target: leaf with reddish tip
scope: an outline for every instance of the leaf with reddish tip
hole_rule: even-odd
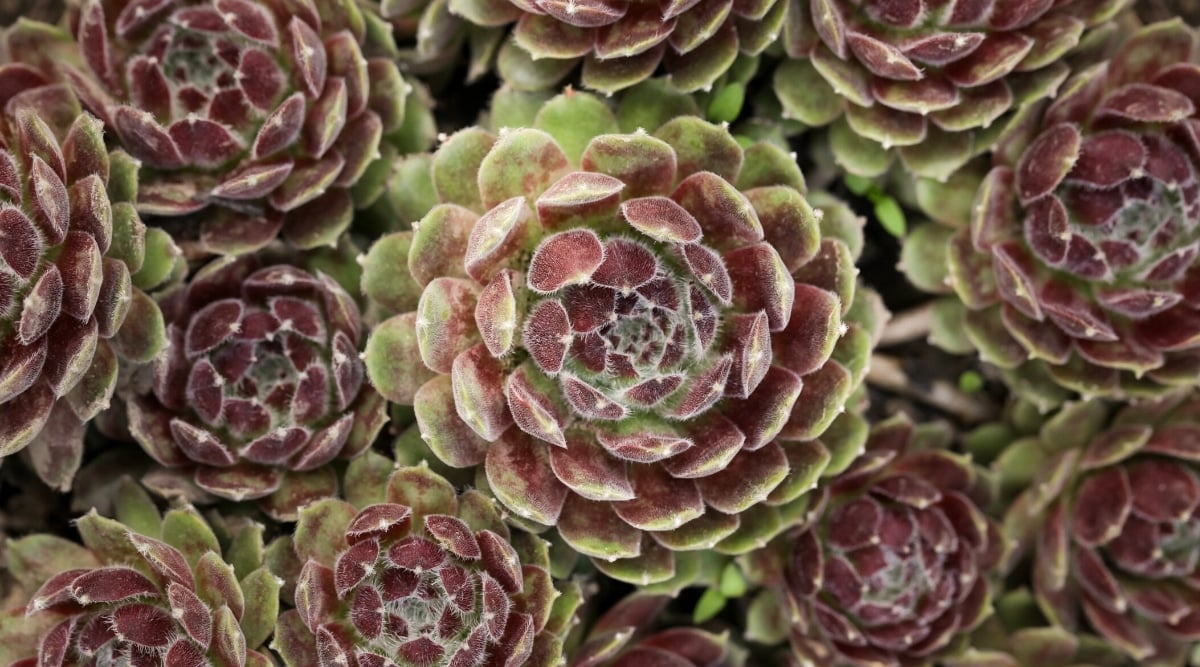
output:
[[[293,145],[299,136],[304,123],[305,113],[305,100],[302,93],[297,92],[286,99],[265,120],[259,130],[251,152],[256,160],[270,156]]]
[[[1073,168],[1080,154],[1082,143],[1082,136],[1077,128],[1068,124],[1060,124],[1043,131],[1026,150],[1017,168],[1016,185],[1022,204],[1027,204],[1053,191]]]
[[[524,299],[521,292],[524,275],[507,269],[503,269],[490,280],[480,294],[475,311],[475,319],[478,330],[489,353],[495,357],[503,357],[513,348],[518,330],[518,310]]]
[[[569,422],[569,411],[559,400],[560,392],[542,373],[523,365],[515,370],[509,377],[505,387],[505,392],[514,421],[521,430],[543,441],[562,447],[566,446],[564,431]]]
[[[611,560],[636,557],[641,553],[642,534],[614,513],[611,503],[590,501],[573,494],[569,494],[557,523],[557,529],[564,542],[579,553],[596,558]]]
[[[117,107],[114,116],[114,123],[126,149],[135,157],[157,168],[169,169],[185,167],[187,163],[175,142],[164,128],[147,113],[127,106]]]
[[[173,616],[177,619],[179,624],[192,639],[206,649],[211,641],[212,633],[212,620],[211,613],[205,604],[190,588],[180,584],[172,582],[168,587],[168,598]]]
[[[79,576],[72,581],[70,588],[71,596],[79,603],[84,605],[113,602],[139,597],[160,594],[153,582],[135,570],[127,567],[114,566],[95,569]]]
[[[533,213],[529,208],[524,197],[513,197],[488,210],[484,215],[474,221],[464,250],[454,255],[461,257],[467,274],[480,283],[486,283],[511,263],[516,255],[525,249],[525,245],[531,233],[530,223],[533,219]]]
[[[569,491],[554,475],[550,462],[549,452],[545,446],[532,440],[525,432],[510,429],[489,448],[485,463],[485,470],[490,488],[505,505],[524,518],[546,525],[556,525]]]
[[[688,244],[698,242],[703,235],[699,222],[687,210],[671,199],[664,197],[645,197],[622,202],[620,209],[623,218],[635,229],[658,242]]]
[[[455,397],[454,381],[450,375],[438,375],[421,386],[413,397],[416,420],[425,443],[440,460],[453,467],[468,467],[477,465],[484,460],[489,440],[481,437],[473,427],[460,416],[461,409]],[[504,399],[497,384],[495,398]]]
[[[728,252],[724,257],[725,265],[733,284],[733,302],[744,312],[764,311],[768,317],[771,331],[780,331],[788,325],[797,293],[797,287],[778,254],[772,247],[763,242]]]
[[[451,373],[454,357],[479,342],[479,335],[474,322],[474,315],[479,289],[468,280],[440,277],[432,281],[425,289],[418,304],[416,326],[417,343],[423,360],[430,369],[440,373]]]
[[[668,530],[677,528],[703,514],[705,510],[700,491],[693,480],[673,478],[663,468],[656,466],[638,466],[630,468],[630,478],[636,498],[625,501],[615,502],[611,505],[619,517],[633,527],[643,530]]]
[[[287,29],[291,52],[291,62],[295,63],[297,76],[307,95],[314,98],[319,96],[325,88],[328,63],[325,48],[318,34],[305,22],[298,17],[293,17]]]
[[[607,501],[630,500],[636,497],[627,475],[626,464],[610,455],[590,437],[581,432],[571,432],[568,436],[566,447],[550,450],[550,466],[559,481],[584,498],[594,501]]]
[[[529,265],[527,283],[530,288],[540,293],[550,293],[569,285],[586,283],[604,260],[604,248],[598,236],[590,230],[578,229],[553,235],[545,239],[534,253]]]
[[[545,229],[556,230],[577,226],[591,226],[595,224],[603,224],[614,216],[618,209],[622,192],[627,185],[615,177],[600,173],[581,171],[568,174],[556,182],[538,197],[535,204],[539,220]]]

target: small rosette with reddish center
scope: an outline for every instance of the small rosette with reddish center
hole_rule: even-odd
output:
[[[943,180],[975,155],[987,150],[1017,109],[1054,93],[1066,78],[1070,69],[1062,59],[1086,39],[1087,32],[1106,22],[1128,4],[1130,0],[1037,0],[957,2],[922,0],[800,0],[794,3],[783,42],[791,58],[775,72],[774,87],[786,114],[810,126],[830,125],[833,150],[840,164],[851,172],[874,177],[887,169],[895,147],[909,173]]]
[[[348,0],[86,0],[71,19],[84,63],[63,63],[62,70],[89,108],[102,118],[122,147],[142,161],[142,188],[138,204],[141,213],[170,217],[206,212],[186,219],[191,227],[183,235],[201,251],[235,254],[260,248],[280,233],[294,246],[309,248],[331,244],[350,224],[354,206],[349,190],[379,155],[380,141],[401,126],[409,86],[398,72],[388,29],[381,19]]]
[[[467,25],[481,35],[491,47],[484,54],[472,43],[473,61],[498,49],[496,68],[508,84],[529,91],[556,87],[582,61],[581,83],[587,88],[610,94],[628,88],[664,70],[673,87],[686,93],[709,89],[731,66],[740,54],[755,56],[774,43],[782,31],[788,3],[783,0],[656,0],[648,2],[628,2],[624,0],[455,0],[430,3],[422,9],[418,40],[418,55],[427,58],[445,57],[446,44],[461,43]],[[410,8],[413,3],[386,3]],[[483,69],[474,63],[471,71]]]
[[[728,634],[717,635],[699,628],[685,626],[655,630],[659,616],[671,600],[670,596],[637,592],[619,601],[592,625],[581,645],[572,652],[569,667],[739,667],[745,664],[744,656],[731,649]]]
[[[80,463],[85,423],[107,407],[116,389],[119,361],[146,362],[163,348],[163,318],[156,303],[141,289],[155,287],[170,274],[180,253],[165,233],[145,228],[131,202],[137,191],[136,167],[127,154],[107,150],[100,121],[81,111],[79,102],[64,86],[51,84],[45,74],[31,66],[15,62],[0,67],[0,215],[0,459],[27,448],[36,471],[48,484],[66,491]]]
[[[1085,395],[1135,395],[1161,393],[1177,386],[1193,386],[1200,363],[1200,166],[1200,72],[1195,31],[1178,21],[1151,25],[1134,34],[1111,61],[1080,73],[1043,113],[1030,113],[1026,132],[1009,140],[995,156],[995,165],[979,189],[970,226],[951,237],[947,250],[950,281],[966,309],[965,332],[984,359],[1010,371],[1017,380],[1050,382]]]
[[[1181,665],[1200,636],[1200,468],[1197,444],[1200,440],[1200,400],[1193,394],[1123,408],[1110,422],[1085,433],[1084,445],[1064,450],[1042,437],[1043,448],[1056,453],[1043,464],[1041,473],[1011,507],[1005,519],[1005,529],[1032,557],[1034,590],[1043,613],[1055,623],[1073,632],[1087,627],[1142,665]]]
[[[526,533],[511,533],[488,498],[476,490],[457,495],[451,485],[426,466],[401,467],[380,482],[378,491],[355,490],[358,497],[373,496],[379,501],[358,508],[342,500],[326,499],[303,508],[294,542],[303,565],[295,589],[296,608],[280,616],[274,646],[289,667],[549,667],[562,664],[562,642],[580,598],[577,586],[560,587],[549,574],[550,562],[545,542]]]
[[[905,667],[924,665],[961,648],[969,633],[991,613],[990,576],[1003,551],[998,526],[977,507],[983,488],[974,470],[962,458],[942,449],[920,449],[913,424],[901,416],[875,426],[862,458],[828,487],[828,505],[794,538],[786,577],[793,647],[799,657],[819,666],[878,665]]]
[[[149,392],[129,398],[129,432],[158,463],[187,475],[201,490],[234,501],[260,498],[262,507],[278,520],[294,520],[298,505],[337,492],[336,475],[327,465],[336,458],[352,459],[368,447],[387,418],[383,398],[366,383],[358,346],[363,333],[357,305],[343,289],[323,272],[314,275],[293,264],[271,264],[265,252],[240,258],[218,260],[201,270],[186,286],[163,299],[170,347],[155,363]]]
[[[482,465],[488,487],[516,516],[540,527],[555,526],[566,542],[615,577],[643,584],[673,577],[676,551],[718,550],[738,554],[770,539],[808,502],[806,495],[833,459],[842,470],[861,445],[860,430],[839,417],[862,376],[873,328],[862,298],[855,303],[854,257],[845,242],[829,232],[801,193],[804,183],[791,157],[764,143],[743,150],[727,130],[693,117],[677,117],[653,134],[619,134],[613,117],[597,99],[577,93],[551,102],[533,128],[504,131],[499,137],[475,128],[450,137],[434,157],[433,177],[441,202],[413,228],[381,239],[365,260],[364,283],[369,296],[396,315],[376,327],[365,351],[371,382],[392,401],[414,405],[421,436],[439,458],[455,468]]]
[[[0,664],[24,667],[42,666],[129,665],[133,667],[199,667],[207,664],[234,667],[269,667],[274,664],[263,646],[273,630],[279,610],[280,580],[263,565],[262,526],[245,521],[224,521],[216,531],[193,509],[174,509],[161,516],[145,492],[126,479],[117,492],[117,520],[101,517],[94,510],[76,522],[83,546],[44,533],[9,542],[6,564],[18,583],[18,593],[28,589],[24,610],[0,615]]]

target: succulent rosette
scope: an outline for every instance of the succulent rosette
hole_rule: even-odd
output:
[[[1040,472],[1005,516],[1005,530],[1033,563],[1033,589],[1042,612],[1056,624],[1072,632],[1089,629],[1142,665],[1182,665],[1200,635],[1200,470],[1197,465],[1196,441],[1200,430],[1200,399],[1193,394],[1125,407],[1108,420],[1103,409],[1088,417],[1086,408],[1070,405],[1062,411],[1078,433],[1064,442],[1047,439],[1044,432],[1036,443],[1044,457]]]
[[[569,667],[739,667],[745,664],[745,656],[731,645],[728,634],[715,634],[699,628],[686,626],[657,629],[662,612],[671,600],[669,596],[638,592],[625,597],[609,609],[592,625],[580,646],[572,652]]]
[[[187,476],[198,488],[231,501],[261,499],[262,508],[279,520],[294,520],[298,505],[337,492],[337,477],[329,465],[332,460],[355,458],[369,446],[387,418],[383,398],[366,383],[358,348],[364,332],[357,304],[333,279],[321,271],[312,274],[296,264],[274,263],[269,253],[217,260],[199,271],[186,286],[162,299],[170,347],[155,363],[148,391],[128,398],[129,432],[158,463]]]
[[[428,3],[383,2],[385,14],[399,18],[417,12],[416,62],[445,62],[465,40],[470,44],[472,73],[484,72],[494,56],[500,76],[511,85],[528,90],[554,88],[582,62],[581,81],[585,88],[611,94],[639,83],[662,70],[675,88],[684,92],[707,90],[730,68],[740,55],[756,56],[776,41],[783,28],[788,3],[781,0],[670,0],[631,3],[623,0],[437,0]]]
[[[398,72],[389,30],[383,20],[348,0],[85,0],[71,19],[83,63],[62,62],[60,68],[92,111],[100,116],[122,146],[142,162],[139,211],[171,219],[186,216],[180,233],[204,252],[238,254],[260,248],[279,234],[298,248],[330,245],[350,224],[355,204],[350,189],[379,155],[381,142],[402,125],[409,86]]]
[[[481,466],[481,480],[517,518],[536,528],[555,526],[564,540],[612,577],[645,584],[664,581],[677,574],[675,553],[710,549],[737,554],[767,541],[809,502],[806,494],[827,469],[843,469],[861,446],[866,431],[853,418],[838,419],[862,376],[874,327],[870,299],[857,298],[852,255],[830,216],[828,228],[804,198],[802,177],[790,156],[769,144],[742,149],[727,130],[694,117],[676,117],[654,133],[619,134],[613,114],[595,97],[574,93],[547,102],[533,127],[492,134],[475,127],[451,136],[433,158],[433,179],[440,201],[413,229],[381,238],[365,259],[364,288],[370,298],[395,315],[377,326],[365,348],[369,377],[386,398],[413,406],[421,436],[439,459],[454,467]]]
[[[792,646],[801,665],[925,665],[959,652],[971,632],[991,613],[991,575],[1004,550],[998,525],[984,514],[978,503],[986,500],[989,490],[967,459],[936,444],[902,415],[874,426],[863,457],[828,485],[827,504],[785,542],[785,588]]]
[[[837,161],[848,171],[869,177],[884,173],[897,152],[909,173],[943,180],[975,155],[987,151],[1017,110],[1038,99],[1053,95],[1070,73],[1063,57],[1088,39],[1088,32],[1102,25],[1129,4],[1128,0],[1002,1],[959,2],[846,0],[800,0],[793,2],[783,42],[790,58],[775,71],[774,87],[786,115],[813,127],[832,124],[830,138]]]
[[[366,469],[377,467],[383,457],[371,456],[353,463],[347,479],[364,479],[354,493],[361,506],[337,499],[323,499],[303,508],[293,544],[303,565],[295,587],[296,608],[281,615],[273,645],[290,667],[343,665],[349,667],[402,666],[441,667],[546,667],[562,664],[562,643],[581,597],[577,584],[556,584],[550,573],[550,556],[545,542],[527,533],[511,533],[490,499],[474,489],[458,495],[450,484],[427,466],[385,467],[383,476],[365,474]]]
[[[7,551],[8,567],[28,596],[24,606],[0,617],[0,663],[8,665],[116,665],[182,667],[198,665],[238,665],[268,667],[274,664],[262,646],[272,632],[279,609],[280,580],[263,565],[262,527],[249,522],[229,522],[213,527],[191,508],[173,509],[161,516],[145,492],[128,480],[118,489],[116,520],[103,517],[93,511],[76,522],[83,545],[42,533],[10,542]]]
[[[131,202],[137,193],[136,166],[126,153],[107,151],[99,120],[81,111],[79,102],[64,86],[52,84],[42,70],[19,61],[0,66],[0,244],[0,459],[26,449],[39,476],[56,488],[68,490],[81,460],[85,423],[108,406],[116,386],[120,361],[144,362],[154,357],[163,347],[163,319],[155,302],[142,290],[157,286],[177,268],[178,251],[166,233],[146,230]]]
[[[1200,72],[1195,31],[1175,20],[1146,27],[1131,36],[1112,60],[1079,73],[1051,105],[1028,114],[1021,130],[1005,141],[977,192],[969,225],[954,231],[932,229],[919,240],[931,257],[945,256],[948,263],[946,278],[962,305],[948,311],[947,321],[967,334],[966,349],[976,348],[984,359],[1006,370],[1013,384],[1047,396],[1065,389],[1093,397],[1157,394],[1194,383],[1200,360],[1200,302],[1195,293],[1199,248],[1195,224],[1200,214],[1196,176],[1200,159],[1193,136],[1200,125]]]

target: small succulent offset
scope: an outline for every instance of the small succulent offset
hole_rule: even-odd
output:
[[[787,114],[810,126],[831,125],[832,148],[842,167],[863,177],[884,173],[896,152],[912,175],[944,179],[974,156],[988,150],[1019,108],[1055,93],[1070,71],[1062,58],[1086,39],[1088,31],[1108,21],[1128,4],[1130,0],[1110,0],[935,2],[924,0],[865,2],[859,0],[795,0],[782,43],[791,58],[775,71],[774,88]]]
[[[573,653],[568,667],[740,667],[746,663],[744,655],[732,647],[727,634],[717,635],[698,628],[685,626],[651,631],[656,625],[656,621],[670,600],[669,596],[637,592],[626,597],[607,610],[590,628],[582,643]]]
[[[1194,384],[1200,361],[1200,226],[1199,157],[1193,140],[1200,117],[1200,69],[1196,32],[1178,20],[1147,26],[1131,36],[1112,60],[1079,73],[1044,111],[1029,114],[1024,127],[1000,147],[993,167],[978,190],[969,229],[929,235],[946,243],[950,282],[965,308],[965,334],[985,360],[1007,370],[1015,384],[1059,386],[1086,395],[1132,396],[1159,393]]]
[[[551,577],[547,543],[527,533],[511,533],[489,498],[476,490],[457,494],[449,483],[424,465],[400,468],[357,489],[356,496],[374,501],[359,507],[338,499],[325,499],[303,508],[294,541],[297,554],[304,562],[295,587],[296,608],[281,615],[273,646],[290,667],[322,666],[371,667],[397,666],[430,667],[549,667],[562,664],[562,640],[570,626],[581,595],[576,585],[559,585]],[[347,474],[355,479],[355,467],[369,467],[377,462],[358,461]]]
[[[447,45],[461,42],[464,23],[482,34],[472,37],[473,59],[488,58],[498,48],[496,66],[502,78],[512,86],[528,90],[555,88],[582,61],[581,83],[584,87],[610,94],[635,85],[663,69],[674,88],[689,93],[710,88],[742,54],[757,55],[773,43],[782,31],[788,3],[783,0],[743,0],[731,1],[673,0],[631,3],[624,0],[442,0],[424,5],[418,37],[418,52],[426,57],[444,56]],[[488,43],[487,51],[480,50],[476,43]],[[383,3],[408,7],[416,3]]]
[[[41,70],[19,61],[0,66],[0,89],[4,90],[0,118],[0,459],[27,448],[36,470],[45,481],[58,489],[69,489],[81,459],[85,423],[108,406],[116,385],[119,360],[147,362],[163,348],[163,319],[155,302],[141,290],[156,286],[173,271],[179,252],[164,232],[146,229],[132,204],[137,192],[136,166],[126,153],[107,151],[100,121],[81,111],[80,104],[65,86],[53,84]]]
[[[295,520],[298,505],[337,493],[337,476],[327,465],[336,458],[353,459],[367,449],[387,419],[384,399],[366,383],[358,348],[364,333],[355,301],[325,273],[314,275],[293,264],[274,263],[266,250],[257,254],[216,260],[198,272],[186,286],[161,299],[167,325],[168,349],[155,362],[147,393],[128,397],[129,431],[148,453],[162,466],[179,469],[204,491],[231,500],[261,499],[262,508],[279,520]]]
[[[394,62],[390,33],[381,19],[348,0],[84,0],[71,21],[84,63],[61,63],[61,69],[89,108],[102,118],[122,146],[142,162],[139,211],[157,216],[195,216],[186,238],[204,252],[235,254],[256,250],[280,234],[301,249],[332,244],[351,222],[354,206],[350,191],[379,153],[380,141],[402,124],[408,86]]]
[[[433,179],[441,202],[410,231],[381,239],[365,260],[366,292],[397,315],[378,325],[365,351],[370,378],[387,398],[414,407],[421,436],[440,459],[455,468],[484,464],[481,479],[515,516],[541,527],[555,526],[564,540],[612,577],[643,584],[666,581],[677,573],[675,553],[713,549],[738,554],[767,541],[808,503],[807,493],[830,464],[843,469],[861,446],[860,431],[844,419],[831,429],[861,379],[874,325],[858,323],[854,261],[845,242],[826,231],[800,191],[804,181],[788,155],[765,143],[743,150],[727,130],[693,117],[677,117],[655,133],[619,134],[612,113],[595,97],[574,92],[547,103],[534,127],[503,131],[498,138],[476,127],[455,134],[433,156]]]
[[[224,546],[216,531],[191,508],[174,509],[161,516],[145,492],[127,480],[118,491],[116,521],[91,512],[76,522],[83,546],[51,535],[33,535],[8,543],[8,567],[30,594],[22,616],[0,616],[0,665],[129,665],[139,667],[197,667],[204,665],[267,667],[274,664],[262,646],[271,634],[279,607],[280,580],[263,565],[262,527],[248,522],[224,525]]]
[[[801,665],[885,665],[903,667],[923,665],[961,650],[968,634],[991,613],[990,575],[1004,551],[998,525],[986,517],[977,504],[987,493],[982,479],[965,459],[939,446],[925,449],[921,431],[903,415],[875,425],[863,456],[828,486],[828,504],[788,542],[786,587],[792,644]]]
[[[1012,506],[1005,518],[1005,531],[1032,557],[1034,594],[1043,613],[1056,624],[1074,632],[1086,626],[1143,666],[1181,665],[1200,636],[1200,595],[1197,584],[1200,567],[1200,470],[1196,443],[1200,441],[1200,400],[1195,393],[1124,407],[1106,422],[1069,416],[1079,432],[1064,444],[1042,438],[1039,444],[1050,454],[1036,479]],[[1087,412],[1082,406],[1068,406],[1063,412]]]

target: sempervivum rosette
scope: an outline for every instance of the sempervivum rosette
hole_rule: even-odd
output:
[[[562,664],[562,642],[580,598],[577,585],[559,586],[551,577],[547,543],[526,533],[511,533],[488,498],[476,490],[458,495],[447,481],[423,465],[397,468],[390,476],[372,478],[355,491],[356,497],[372,501],[359,507],[341,500],[325,499],[303,508],[294,542],[303,565],[295,589],[296,609],[281,615],[273,644],[290,667],[388,667],[549,667]],[[347,480],[359,476],[352,468]]]
[[[590,628],[586,637],[578,648],[571,653],[570,667],[739,667],[745,663],[744,655],[731,649],[728,634],[717,635],[698,628],[685,626],[655,630],[658,618],[672,598],[668,596],[637,592],[623,599],[606,611]]]
[[[203,490],[230,500],[262,499],[262,507],[278,519],[294,520],[297,505],[337,491],[336,476],[326,465],[337,458],[352,458],[365,451],[386,420],[384,400],[366,383],[358,346],[363,333],[357,305],[343,289],[323,272],[315,275],[293,264],[272,264],[270,256],[264,253],[216,261],[200,271],[186,286],[162,300],[170,348],[155,363],[148,393],[129,397],[129,431],[159,464],[182,471]]]
[[[390,38],[381,20],[347,0],[84,0],[72,23],[85,64],[64,64],[62,69],[89,107],[105,121],[121,145],[142,162],[140,211],[158,216],[185,216],[205,210],[186,235],[204,251],[234,254],[259,248],[280,233],[291,243],[304,249],[329,244],[349,226],[354,208],[349,190],[378,156],[381,139],[401,126],[408,87],[389,54]]]
[[[996,164],[979,189],[970,225],[953,236],[948,243],[949,280],[966,308],[965,333],[986,360],[1011,371],[1016,381],[1052,382],[1087,395],[1149,394],[1193,383],[1200,363],[1200,185],[1197,180],[1200,159],[1195,138],[1200,124],[1200,74],[1195,31],[1176,21],[1148,26],[1132,36],[1112,60],[1081,73],[1042,114],[1030,114],[1027,140],[1015,136],[995,157]]]
[[[161,516],[145,492],[127,480],[117,490],[116,521],[91,512],[76,522],[83,546],[45,533],[26,537],[9,543],[6,562],[27,601],[22,608],[0,614],[0,664],[25,666],[129,665],[135,667],[196,667],[202,665],[268,667],[275,663],[265,655],[264,643],[271,634],[279,607],[280,580],[263,565],[262,527],[250,522],[225,522],[212,527],[192,509],[174,509]]]
[[[79,103],[64,86],[50,84],[43,73],[27,64],[11,63],[0,68],[0,237],[0,459],[27,448],[40,477],[55,487],[68,490],[81,459],[84,424],[107,406],[116,387],[119,360],[146,362],[163,348],[163,321],[157,305],[141,289],[154,287],[171,273],[179,253],[165,232],[147,232],[131,202],[137,192],[136,167],[128,155],[105,148],[100,121],[82,112]]]
[[[549,102],[533,128],[503,131],[498,138],[476,127],[451,136],[434,157],[433,178],[441,202],[410,231],[382,238],[364,261],[367,294],[397,315],[378,325],[365,349],[370,379],[390,400],[414,406],[421,435],[439,458],[456,468],[485,464],[487,485],[514,514],[539,526],[555,526],[567,543],[614,577],[644,583],[667,580],[676,572],[673,552],[713,549],[737,554],[771,538],[800,507],[833,456],[842,468],[862,441],[846,419],[830,429],[862,375],[872,325],[854,324],[866,308],[851,309],[856,289],[852,254],[843,240],[827,235],[801,192],[802,180],[793,161],[775,147],[760,143],[744,151],[726,130],[693,117],[678,117],[653,134],[618,134],[614,117],[597,98],[575,93]]]
[[[1200,398],[1194,394],[1123,408],[1108,424],[1094,422],[1080,430],[1082,445],[1067,447],[1041,436],[1039,445],[1050,454],[1041,473],[1011,507],[1004,528],[1028,551],[1033,563],[1034,592],[1044,615],[1071,632],[1086,626],[1142,665],[1181,665],[1200,635],[1200,470],[1196,444],[1200,435]]]
[[[792,59],[775,71],[775,88],[787,114],[811,126],[832,124],[832,145],[839,162],[852,172],[872,176],[884,172],[896,147],[907,169],[915,175],[943,179],[978,153],[986,151],[1017,108],[1054,93],[1070,72],[1062,58],[1079,44],[1087,31],[1109,20],[1130,1],[1110,0],[936,2],[927,0],[798,0],[789,17],[785,46]]]
[[[801,664],[916,666],[958,651],[969,633],[991,613],[989,576],[1003,552],[998,526],[984,515],[976,503],[986,498],[981,479],[963,458],[939,448],[924,449],[912,423],[902,416],[875,426],[862,458],[828,487],[828,505],[788,543],[787,594],[790,609],[792,645]]]
[[[472,51],[480,51],[475,43],[486,41],[490,45],[485,51],[473,53],[473,59],[488,58],[498,48],[497,69],[510,85],[529,90],[553,88],[582,61],[581,81],[585,87],[610,94],[637,84],[662,69],[675,88],[688,93],[708,89],[728,70],[740,54],[757,55],[775,41],[782,29],[788,3],[782,0],[663,0],[630,3],[624,0],[441,0],[424,5],[418,32],[418,57],[445,57],[447,45],[462,41],[461,33],[468,29],[481,33],[473,39]],[[408,8],[416,3],[401,3],[393,3]]]

